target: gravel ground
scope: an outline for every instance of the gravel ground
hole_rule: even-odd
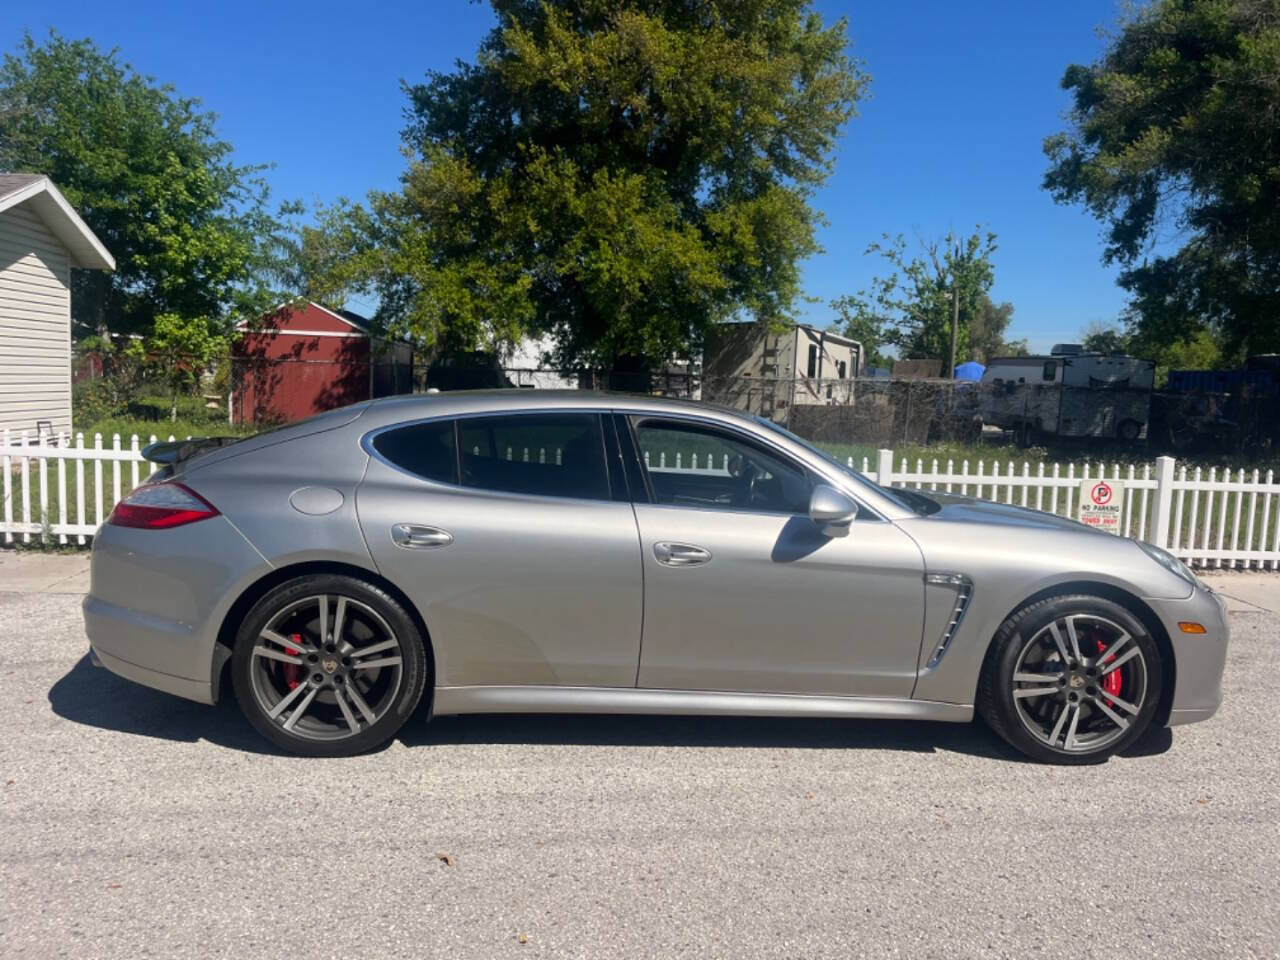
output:
[[[6,957],[652,957],[1047,956],[1280,956],[1280,780],[1274,708],[1280,701],[1280,619],[1271,614],[1234,614],[1226,703],[1212,722],[1156,734],[1129,756],[1095,769],[1050,768],[1020,762],[980,727],[899,722],[520,717],[455,718],[412,723],[407,737],[378,755],[348,760],[303,760],[270,754],[229,702],[211,709],[136,687],[88,664],[77,596],[0,594],[0,621],[9,627],[0,655],[0,754],[0,949]]]

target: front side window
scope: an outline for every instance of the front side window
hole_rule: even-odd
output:
[[[405,425],[382,432],[373,439],[372,445],[379,455],[398,468],[423,479],[452,484],[457,484],[457,460],[455,446],[454,421],[447,420]]]
[[[807,471],[800,465],[741,436],[712,427],[676,421],[637,419],[634,423],[639,451],[655,503],[675,506],[788,514],[807,514],[813,483]]]
[[[522,494],[583,499],[610,499],[610,487],[606,470],[600,420],[596,414],[525,414],[463,419],[458,421],[458,440],[462,486]]]

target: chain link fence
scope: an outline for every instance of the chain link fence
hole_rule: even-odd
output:
[[[706,377],[694,372],[673,370],[620,377],[587,373],[566,375],[558,371],[505,370],[506,385],[521,387],[585,387],[715,402],[769,419],[817,443],[894,447],[946,443],[971,443],[1001,430],[1026,447],[1060,440],[1109,440],[1170,452],[1268,450],[1280,443],[1280,418],[1273,413],[1280,394],[1277,384],[1251,384],[1233,393],[1155,391],[1108,386],[1076,387],[1059,384],[995,383],[920,378],[831,378]]]

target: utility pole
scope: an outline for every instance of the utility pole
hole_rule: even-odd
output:
[[[951,330],[950,359],[948,370],[948,378],[955,379],[957,339],[958,335],[959,301],[958,284],[955,265],[959,258],[960,251],[958,242],[955,249],[952,269],[953,279],[951,294],[951,298],[953,302],[953,314]]]

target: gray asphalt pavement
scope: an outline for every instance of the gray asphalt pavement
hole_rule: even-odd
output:
[[[229,702],[211,709],[154,693],[89,666],[76,594],[0,594],[0,952],[7,957],[824,957],[881,956],[1280,957],[1280,616],[1235,613],[1225,706],[1212,722],[1155,735],[1132,755],[1092,769],[1051,768],[1020,762],[980,727],[874,722],[558,717],[459,718],[412,724],[407,737],[378,755],[350,760],[303,760],[270,754]]]

